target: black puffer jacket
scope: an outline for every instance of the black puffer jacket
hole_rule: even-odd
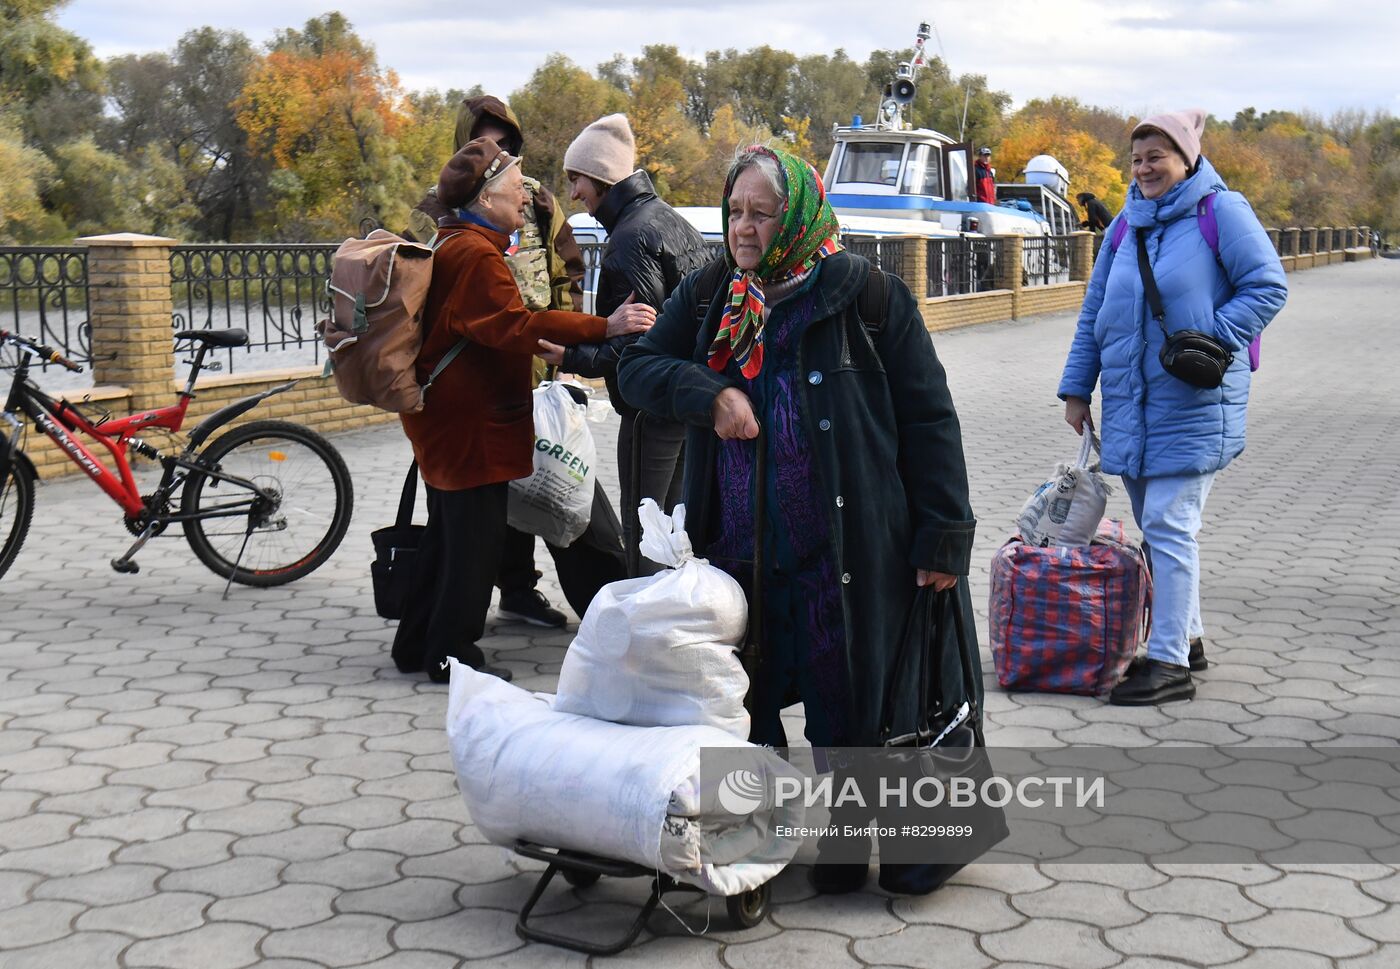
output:
[[[680,280],[709,261],[704,238],[674,209],[658,197],[646,172],[639,170],[610,188],[595,216],[609,233],[597,286],[594,313],[607,317],[635,291],[638,301],[655,307],[658,311]],[[566,349],[561,370],[586,377],[605,378],[613,405],[623,416],[635,416],[636,410],[628,406],[617,389],[615,369],[623,348],[639,339],[637,333],[594,344],[577,345]]]

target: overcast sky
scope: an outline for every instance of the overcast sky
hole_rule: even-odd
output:
[[[218,4],[173,3],[169,0],[73,0],[58,16],[62,25],[89,40],[99,56],[170,49],[184,31],[206,25],[240,30],[257,43],[329,10],[340,10],[409,88],[465,88],[477,83],[504,96],[522,85],[547,54],[558,50],[589,70],[618,52],[635,56],[645,44],[670,44],[697,60],[709,49],[767,45],[801,54],[844,50],[859,61],[873,49],[910,47],[920,17],[935,24],[931,53],[943,53],[954,73],[985,73],[992,87],[1010,92],[1016,103],[1057,93],[1135,114],[1197,104],[1226,119],[1242,108],[1307,109],[1327,115],[1340,108],[1385,109],[1400,115],[1400,1],[1354,0],[1339,4],[1309,0],[1151,0],[995,0],[897,3],[686,0],[676,3],[635,0],[451,3],[434,0],[241,0]],[[881,8],[900,12],[880,18],[870,12]],[[852,105],[869,115],[874,106]]]

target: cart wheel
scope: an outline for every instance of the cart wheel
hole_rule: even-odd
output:
[[[726,898],[726,908],[730,922],[737,928],[750,928],[763,921],[768,912],[771,895],[770,885],[765,883],[753,889]]]
[[[585,870],[564,868],[562,872],[565,881],[572,886],[578,888],[586,888],[596,883],[600,877],[599,872]]]

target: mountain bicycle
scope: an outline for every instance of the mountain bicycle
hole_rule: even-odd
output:
[[[51,347],[0,329],[0,349],[13,348],[19,355],[0,422],[0,577],[11,567],[26,537],[33,516],[37,471],[21,446],[27,418],[123,509],[125,527],[137,538],[128,550],[109,564],[119,573],[138,573],[135,554],[174,523],[180,525],[197,559],[226,581],[225,597],[232,582],[253,586],[276,586],[301,578],[322,565],[338,547],[348,529],[353,503],[352,479],[340,454],[325,438],[307,428],[283,421],[261,420],[237,426],[210,441],[212,433],[271,397],[291,389],[294,380],[226,405],[197,424],[179,451],[168,454],[134,434],[146,428],[180,432],[208,350],[247,345],[249,335],[241,329],[179,331],[174,340],[194,350],[188,380],[172,405],[113,419],[110,415],[90,416],[73,402],[52,399],[28,378],[33,356],[78,373],[84,369]],[[129,452],[161,464],[160,482],[149,494],[141,494],[130,469]],[[108,467],[76,436],[80,433],[106,447],[115,469]]]

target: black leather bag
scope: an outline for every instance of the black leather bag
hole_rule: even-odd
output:
[[[1222,384],[1225,375],[1234,358],[1232,352],[1212,336],[1198,330],[1188,329],[1169,332],[1165,326],[1165,309],[1149,261],[1146,245],[1146,230],[1140,227],[1137,231],[1138,265],[1149,307],[1164,335],[1164,342],[1159,354],[1159,362],[1167,373],[1191,385],[1205,389],[1214,389]]]
[[[403,487],[395,523],[391,526],[372,531],[371,538],[375,551],[375,559],[370,563],[375,606],[377,613],[385,619],[400,619],[404,605],[412,587],[415,558],[427,526],[412,524],[418,481],[418,470],[416,461],[410,465]]]

